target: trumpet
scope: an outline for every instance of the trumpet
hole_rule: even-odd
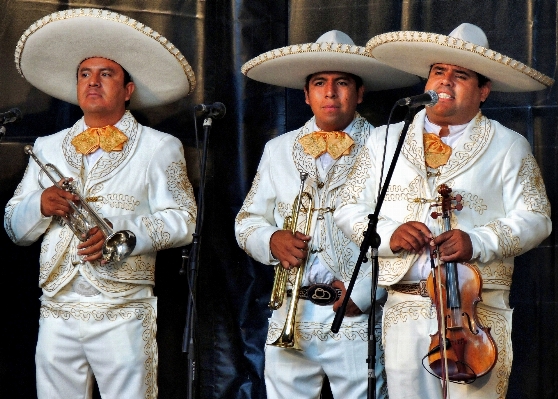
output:
[[[113,230],[104,219],[99,216],[95,211],[82,197],[79,193],[72,179],[65,177],[55,165],[51,164],[43,164],[34,153],[31,145],[24,146],[24,152],[32,157],[41,169],[38,176],[38,183],[41,188],[45,188],[41,182],[43,172],[52,182],[56,187],[69,192],[75,195],[79,198],[79,206],[72,201],[67,200],[73,211],[66,216],[61,218],[65,223],[81,241],[86,241],[89,236],[89,231],[94,227],[98,227],[106,238],[103,244],[102,251],[102,259],[109,262],[122,260],[131,254],[136,244],[136,238],[135,234],[128,230],[123,230],[115,232]],[[57,180],[54,174],[59,178]]]
[[[300,290],[306,264],[307,258],[297,269],[294,282],[292,286],[291,301],[288,308],[286,320],[281,334],[274,342],[268,345],[301,350],[295,338],[295,322]],[[286,217],[284,221],[283,229],[290,230],[293,235],[296,231],[300,214],[306,214],[306,220],[304,224],[304,234],[309,235],[313,211],[313,198],[311,194],[303,191],[305,181],[308,177],[308,173],[300,172],[301,183],[298,194],[293,203],[291,215]],[[275,266],[275,277],[270,300],[269,307],[274,310],[281,307],[284,299],[289,271],[280,264]]]

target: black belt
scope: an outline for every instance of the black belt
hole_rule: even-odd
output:
[[[392,290],[403,293],[413,295],[419,295],[423,297],[429,297],[426,285],[426,280],[420,280],[419,283],[401,284],[396,284],[389,286]]]
[[[330,305],[337,301],[341,297],[342,291],[341,289],[332,287],[331,285],[325,284],[316,284],[309,286],[304,286],[300,287],[298,298],[308,300],[317,305],[322,306]],[[291,289],[287,290],[287,297],[292,296],[292,290]]]

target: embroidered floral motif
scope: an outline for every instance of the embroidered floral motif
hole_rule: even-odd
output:
[[[247,218],[251,214],[246,210],[253,204],[253,200],[259,186],[259,181],[260,183],[261,176],[259,172],[257,172],[253,180],[252,185],[248,193],[240,210],[235,219],[235,224],[242,224],[243,220]]]
[[[520,245],[519,247],[520,242],[519,238],[513,235],[511,228],[498,220],[494,220],[486,225],[486,227],[490,228],[493,232],[498,238],[498,244],[501,249],[503,258],[514,257],[518,255],[522,252]]]
[[[367,338],[367,322],[352,322],[342,323],[338,333],[331,332],[331,324],[312,322],[295,322],[295,340],[301,340],[308,341],[315,337],[322,341],[326,341],[330,339],[337,341],[345,339],[351,340],[360,339],[366,342]],[[270,322],[266,343],[269,344],[274,342],[280,336],[285,322],[278,322],[272,319]]]
[[[468,208],[475,211],[481,215],[482,215],[484,211],[488,209],[484,203],[484,199],[475,194],[463,192],[456,191],[452,194],[459,194],[463,197],[462,204],[464,208]]]
[[[341,202],[341,206],[349,204],[354,204],[362,191],[364,190],[366,181],[370,176],[369,172],[372,168],[372,164],[368,148],[364,147],[358,156],[347,178],[347,180],[340,194]]]
[[[137,200],[134,196],[123,194],[106,194],[99,198],[99,202],[112,208],[124,209],[133,212],[136,207],[140,205],[140,201]]]
[[[479,320],[483,326],[490,328],[491,335],[495,342],[498,353],[496,365],[492,371],[492,375],[498,375],[498,380],[496,390],[497,398],[501,399],[505,399],[505,395],[507,388],[512,365],[512,350],[511,333],[509,325],[506,319],[501,315],[485,306],[479,305],[477,308],[477,313]]]
[[[40,310],[40,319],[53,318],[60,318],[66,320],[73,318],[77,320],[86,321],[93,320],[98,321],[105,320],[110,321],[138,319],[143,327],[143,331],[141,335],[144,342],[143,351],[147,358],[144,364],[146,375],[144,382],[146,386],[146,390],[145,399],[157,397],[157,377],[158,351],[156,341],[156,313],[154,308],[150,304],[141,302],[129,302],[117,305],[96,303],[62,303],[47,301],[43,301]]]
[[[166,170],[168,188],[171,193],[173,198],[180,208],[189,212],[189,214],[196,214],[196,204],[192,186],[188,178],[187,173],[186,164],[182,161],[179,163],[174,161]],[[190,215],[188,222],[190,223],[194,223],[194,219]]]
[[[165,249],[170,248],[174,245],[170,240],[170,233],[164,231],[165,225],[162,219],[157,218],[153,217],[143,217],[141,219],[147,230],[147,232],[150,237],[152,241],[152,246],[155,251],[159,251]]]
[[[549,217],[551,212],[550,205],[546,192],[544,182],[540,172],[540,170],[533,155],[530,154],[522,160],[521,168],[519,172],[519,177],[521,182],[523,197],[529,211],[543,214]]]
[[[436,319],[436,314],[431,306],[429,301],[407,301],[399,303],[392,307],[384,309],[384,328],[383,332],[384,336],[383,342],[391,326],[400,323],[405,323],[412,320],[418,320],[419,318],[428,319]]]

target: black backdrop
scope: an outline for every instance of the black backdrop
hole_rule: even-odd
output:
[[[214,123],[209,139],[211,161],[208,168],[205,224],[202,234],[197,297],[198,398],[266,398],[263,380],[263,350],[268,316],[267,303],[272,280],[272,269],[252,262],[237,246],[233,230],[234,218],[249,188],[266,141],[300,125],[311,115],[300,90],[284,89],[249,81],[239,72],[242,64],[260,53],[290,44],[312,42],[329,29],[339,29],[350,35],[357,45],[364,45],[372,35],[395,30],[421,30],[447,34],[463,21],[478,24],[487,34],[491,47],[556,78],[557,5],[555,0],[341,0],[174,0],[110,1],[0,0],[0,112],[17,106],[25,115],[21,122],[7,126],[7,134],[0,146],[0,202],[5,205],[20,178],[27,159],[21,155],[21,144],[70,126],[81,115],[78,108],[51,98],[30,86],[18,75],[12,60],[16,42],[29,24],[51,12],[68,8],[87,7],[107,8],[131,16],[165,35],[180,49],[194,68],[198,84],[193,95],[176,103],[135,113],[140,122],[179,137],[188,149],[188,167],[195,184],[198,156],[191,148],[195,146],[193,105],[221,101],[228,107],[225,118]],[[557,299],[556,245],[554,233],[537,248],[517,259],[510,301],[515,310],[513,332],[514,360],[508,399],[558,398]],[[8,398],[35,398],[34,350],[38,324],[38,244],[25,248],[12,245],[3,230],[0,234],[1,283],[3,302],[0,326],[0,396]],[[181,350],[187,282],[177,274],[182,262],[180,249],[162,251],[158,256],[156,277],[158,298],[159,390],[161,399],[186,398],[186,362]],[[524,134],[530,142],[543,173],[551,203],[557,204],[557,105],[556,87],[545,91],[523,94],[492,94],[483,109],[485,114]],[[392,104],[400,97],[421,93],[421,85],[407,89],[367,94],[358,110],[375,125],[384,124]]]

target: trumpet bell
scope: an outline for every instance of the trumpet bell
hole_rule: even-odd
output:
[[[117,262],[129,256],[134,249],[136,244],[136,238],[135,234],[128,230],[123,230],[112,233],[105,241],[102,251],[102,256],[103,260],[111,262]]]

